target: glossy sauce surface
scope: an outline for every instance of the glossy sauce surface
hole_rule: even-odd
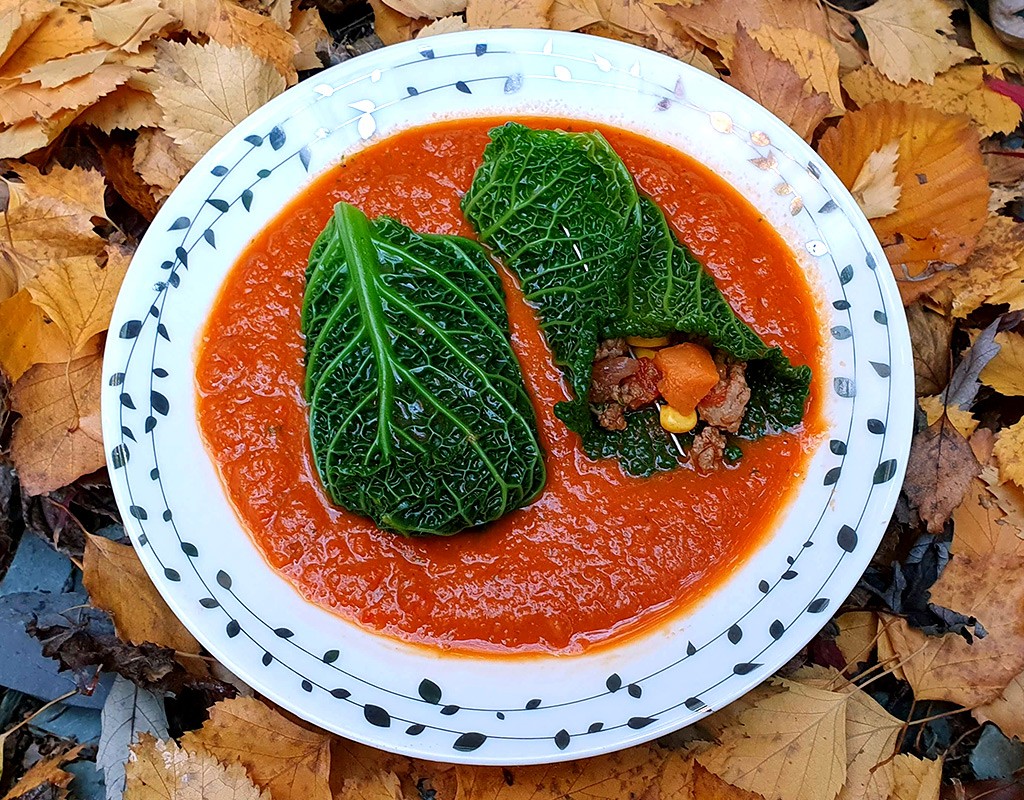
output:
[[[804,425],[796,431],[746,444],[739,465],[703,477],[687,466],[646,479],[626,477],[614,461],[590,462],[581,451],[578,439],[553,415],[554,404],[568,397],[531,307],[524,302],[513,278],[503,270],[514,347],[537,413],[548,469],[548,482],[540,500],[485,527],[448,538],[407,539],[377,530],[371,522],[331,505],[320,487],[312,459],[303,397],[304,353],[300,316],[307,253],[338,200],[354,203],[371,217],[388,213],[419,231],[472,235],[458,208],[497,119],[443,123],[404,132],[356,154],[317,180],[254,240],[230,272],[206,326],[196,373],[200,427],[236,511],[267,560],[308,599],[364,626],[407,641],[444,648],[493,653],[576,652],[632,632],[695,603],[731,573],[761,541],[798,478],[820,426],[820,328],[810,290],[790,251],[766,221],[734,190],[706,168],[670,148],[628,132],[600,127],[642,187],[659,203],[683,240],[714,275],[735,310],[771,344],[781,346],[794,362],[811,364],[817,375]],[[592,131],[595,125],[553,120],[522,120],[536,126]]]

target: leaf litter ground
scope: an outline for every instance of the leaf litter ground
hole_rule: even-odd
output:
[[[1020,131],[1024,54],[999,40],[980,0],[553,0],[140,0],[0,0],[0,471],[0,798],[217,798],[446,800],[645,797],[793,800],[1024,797],[1024,360],[1024,132]],[[99,356],[117,288],[148,222],[191,165],[233,124],[301,78],[377,46],[448,31],[501,26],[546,27],[620,39],[664,52],[723,79],[768,107],[815,147],[860,201],[892,263],[910,319],[919,410],[908,481],[879,552],[859,585],[822,632],[769,682],[690,728],[655,743],[584,761],[514,769],[455,767],[397,757],[315,730],[263,700],[208,656],[162,604],[124,535],[103,466],[98,417]]]

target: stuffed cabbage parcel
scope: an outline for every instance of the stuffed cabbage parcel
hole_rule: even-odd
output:
[[[321,481],[335,504],[372,518],[379,527],[407,535],[449,534],[493,520],[532,501],[544,487],[545,471],[534,413],[510,342],[504,297],[499,277],[481,246],[461,237],[419,234],[385,216],[372,221],[355,207],[341,202],[311,250],[302,316],[307,352],[306,393],[313,453]]]

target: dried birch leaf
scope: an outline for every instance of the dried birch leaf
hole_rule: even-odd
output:
[[[149,642],[184,653],[198,654],[202,648],[198,642],[178,620],[157,591],[131,545],[119,544],[102,536],[87,535],[85,548],[83,581],[93,605],[111,614],[119,637],[134,644]]]
[[[736,41],[732,56],[727,62],[730,72],[726,82],[743,92],[772,112],[808,142],[816,128],[832,109],[832,104],[827,95],[809,90],[806,79],[799,75],[793,65],[760,46],[760,45],[742,29],[737,32]]]
[[[126,0],[128,1],[99,8],[92,8],[89,12],[97,38],[129,53],[136,53],[142,45],[174,20],[173,16],[162,9],[159,0]]]
[[[903,86],[887,79],[874,66],[865,66],[844,76],[842,80],[843,87],[859,107],[880,100],[902,101],[928,107],[948,114],[959,113],[970,117],[983,137],[998,132],[1009,132],[1015,129],[1021,118],[1021,108],[1010,99],[990,89],[985,82],[986,75],[995,74],[992,69],[977,65],[959,65],[937,76],[932,84],[915,81]]]
[[[794,28],[776,28],[772,26],[762,26],[751,33],[759,44],[793,65],[799,75],[807,79],[813,91],[827,94],[831,100],[834,113],[841,114],[845,111],[839,80],[839,57],[827,39],[802,29]]]
[[[445,33],[457,32],[470,29],[470,27],[462,17],[458,15],[454,15],[435,20],[424,27],[417,33],[416,38],[418,39],[440,34]]]
[[[82,475],[95,471],[106,463],[100,428],[100,375],[102,358],[94,353],[64,364],[38,364],[25,373],[16,383],[12,392],[12,408],[23,416],[14,427],[11,445],[11,457],[17,467],[23,488],[30,495],[39,495],[67,485]]]
[[[126,770],[126,787],[123,800],[271,800],[270,793],[255,786],[239,763],[225,765],[201,749],[193,751],[179,747],[172,741],[160,741],[145,732],[132,748]]]
[[[466,21],[471,28],[506,28],[510,27],[527,28],[547,28],[549,23],[549,11],[553,0],[507,0],[497,3],[490,0],[469,0],[466,6]]]
[[[953,31],[950,19],[951,8],[940,0],[880,0],[868,7],[852,13],[864,32],[872,62],[884,75],[903,86],[914,80],[932,83],[937,74],[974,55],[972,50],[961,47],[949,36]]]
[[[210,710],[210,717],[200,730],[187,733],[180,742],[188,750],[204,750],[225,763],[240,762],[256,784],[270,792],[275,800],[331,800],[329,783],[331,737],[324,733],[311,731],[292,722],[262,702],[253,698],[241,697],[216,703]]]
[[[193,164],[237,123],[285,89],[285,81],[273,66],[244,47],[229,48],[212,41],[207,44],[160,42],[161,61],[157,69],[162,81],[154,93],[158,103],[164,111],[164,130],[179,146],[181,156]]]
[[[874,219],[886,216],[896,211],[902,189],[896,182],[896,164],[899,153],[899,141],[895,139],[868,155],[850,190],[867,218]]]
[[[896,183],[902,188],[898,211],[871,222],[892,264],[905,266],[911,276],[920,274],[932,260],[962,265],[969,256],[987,219],[988,185],[978,146],[977,135],[965,117],[950,116],[919,106],[896,102],[878,102],[846,115],[837,127],[826,132],[819,145],[819,153],[848,187],[852,186],[870,154],[894,139],[900,140]]]

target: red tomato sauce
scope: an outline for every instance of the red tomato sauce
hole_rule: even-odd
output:
[[[614,460],[590,461],[577,439],[553,414],[553,405],[569,396],[542,336],[534,310],[524,302],[514,279],[503,270],[513,341],[536,412],[548,468],[547,488],[536,502],[485,527],[446,538],[406,538],[378,530],[371,522],[332,505],[319,484],[308,436],[300,313],[308,251],[339,200],[355,204],[371,217],[388,214],[421,231],[473,235],[458,209],[493,127],[505,120],[452,121],[403,132],[354,155],[318,179],[257,236],[232,269],[211,314],[201,344],[196,375],[200,426],[233,507],[268,562],[307,599],[363,626],[406,641],[447,649],[490,653],[575,652],[634,633],[700,601],[741,564],[763,540],[805,466],[820,429],[820,377],[816,379],[805,423],[798,430],[746,444],[739,465],[702,477],[687,466],[646,479],[625,476]],[[681,237],[716,278],[734,309],[771,344],[781,346],[794,362],[820,366],[822,346],[812,292],[787,245],[753,207],[710,170],[670,148],[635,134],[599,126],[646,192],[658,202]],[[555,120],[523,120],[537,126],[591,131],[595,125]]]

